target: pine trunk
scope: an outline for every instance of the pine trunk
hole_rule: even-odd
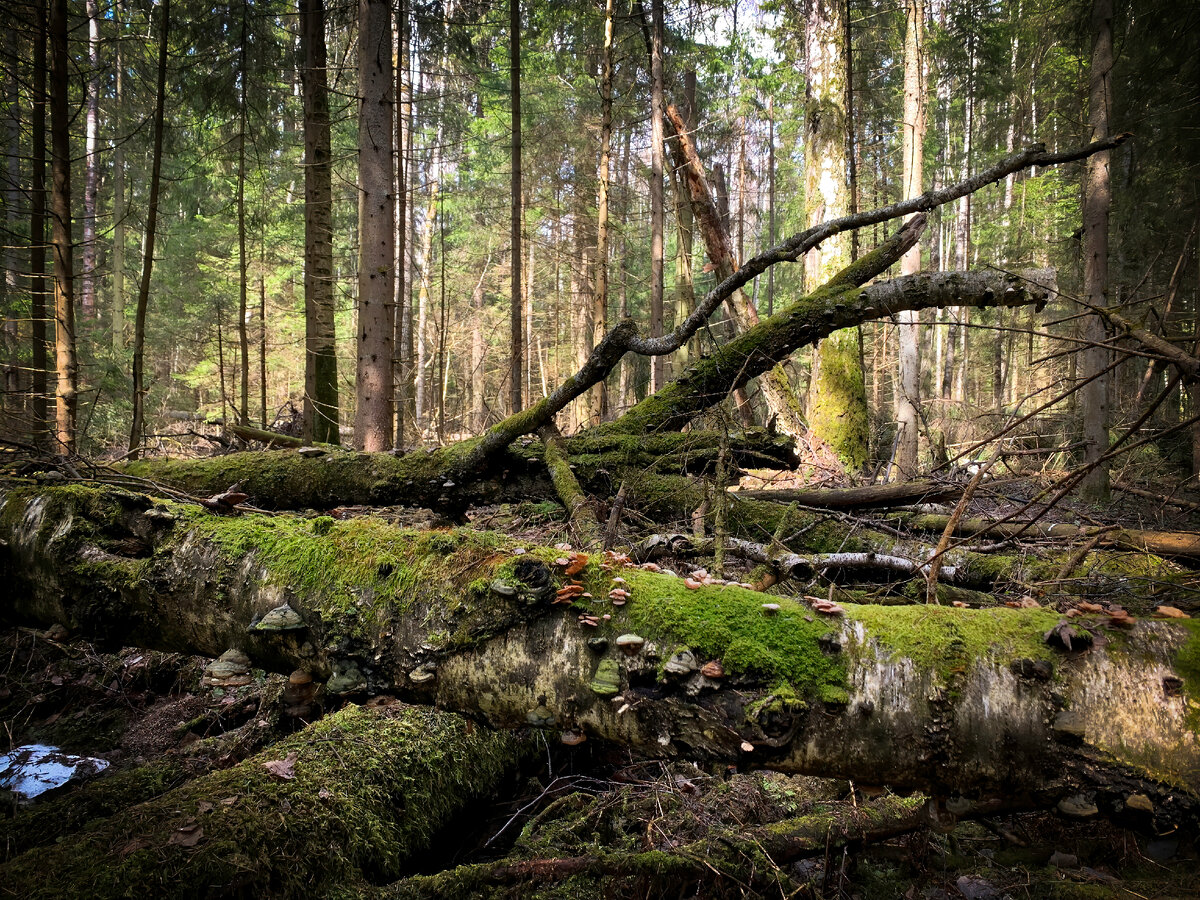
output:
[[[390,4],[381,0],[359,0],[359,241],[358,312],[355,441],[365,451],[381,451],[391,447],[393,433],[392,384],[394,271],[393,128],[393,76]]]

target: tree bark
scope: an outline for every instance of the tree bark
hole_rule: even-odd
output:
[[[656,337],[664,334],[664,241],[665,237],[663,180],[665,161],[664,130],[664,113],[665,109],[663,59],[664,23],[663,0],[651,0],[651,18],[647,40],[650,59],[651,105],[651,168],[650,172],[651,236],[650,335]],[[651,362],[651,392],[659,391],[666,383],[665,359],[656,356]]]
[[[718,281],[724,281],[738,269],[733,255],[730,235],[721,218],[685,121],[676,108],[671,104],[667,109],[668,118],[675,132],[672,147],[676,157],[676,166],[688,184],[693,217],[699,224],[705,247]],[[786,434],[797,437],[806,430],[799,400],[782,363],[770,370],[760,381],[760,388],[776,428]],[[737,331],[742,332],[760,322],[758,312],[743,291],[739,289],[733,292],[726,304]]]
[[[609,253],[609,200],[613,119],[612,115],[614,54],[613,37],[614,0],[605,0],[604,29],[600,87],[601,111],[599,158],[597,169],[598,185],[596,228],[596,254],[592,304],[592,332],[589,342],[589,351],[601,341],[608,329]],[[608,394],[605,381],[600,381],[593,390],[591,408],[591,420],[602,423],[608,416]]]
[[[80,302],[82,316],[86,319],[92,318],[96,311],[97,250],[96,227],[98,212],[98,154],[100,63],[99,55],[100,33],[100,17],[98,0],[86,0],[85,9],[88,26],[88,63],[90,70],[86,90],[84,186],[82,233],[82,264]]]
[[[114,79],[114,109],[111,117],[116,134],[113,141],[113,192],[112,215],[113,220],[112,297],[112,350],[123,355],[126,348],[127,331],[126,312],[125,261],[126,218],[127,212],[124,136],[123,132],[125,92],[124,87],[124,1],[118,0],[113,7],[113,18],[115,27],[114,50],[116,72]]]
[[[133,410],[128,459],[136,460],[139,456],[144,434],[144,408],[145,400],[144,373],[144,350],[147,313],[154,256],[162,159],[167,56],[170,27],[170,0],[164,0],[162,7],[162,20],[158,61],[151,180],[148,204],[142,267],[135,318],[133,358]],[[224,364],[222,359],[220,364],[222,404],[225,399],[224,384]],[[220,341],[220,314],[218,309],[218,340]]]
[[[904,110],[902,128],[902,193],[905,198],[918,196],[922,192],[923,152],[925,132],[924,77],[924,0],[910,0],[906,4],[906,26],[904,50]],[[919,319],[913,311],[900,314],[898,322],[898,389],[896,395],[897,430],[894,477],[898,481],[905,481],[915,476],[918,470],[919,400],[920,381],[919,334]],[[919,244],[908,251],[901,261],[901,275],[916,275],[921,269],[921,250]]]
[[[510,341],[511,345],[509,379],[510,412],[515,414],[523,408],[522,388],[523,362],[527,349],[524,345],[522,314],[522,195],[521,54],[520,40],[521,24],[520,0],[509,0],[509,35],[512,148],[511,152],[510,243],[511,275],[510,314]],[[534,277],[531,270],[528,277]]]
[[[247,241],[245,193],[246,175],[246,147],[248,123],[248,74],[246,62],[249,11],[244,3],[241,8],[238,74],[239,78],[237,151],[238,155],[237,184],[235,198],[238,238],[238,316],[237,331],[239,344],[240,396],[237,412],[238,425],[249,426],[249,392],[250,356],[248,310],[248,285],[249,279]]]
[[[69,24],[66,0],[51,0],[49,29],[51,50],[50,93],[52,149],[51,239],[54,261],[56,409],[55,422],[55,453],[67,455],[74,453],[78,394],[78,366],[76,354],[73,243],[71,220],[71,170],[69,104],[68,39]]]
[[[30,264],[31,328],[32,332],[32,399],[35,445],[44,443],[49,433],[47,378],[48,366],[46,264],[46,190],[45,179],[46,161],[47,51],[47,12],[44,4],[38,4],[33,11],[36,23],[33,39],[33,74],[31,131]]]
[[[371,453],[391,448],[393,431],[392,383],[393,334],[392,309],[394,289],[394,210],[392,137],[393,93],[390,5],[382,0],[359,0],[359,266],[355,438],[360,448]]]
[[[1089,307],[1100,308],[1108,307],[1108,221],[1111,193],[1109,174],[1109,151],[1089,156],[1086,171],[1082,216],[1083,232],[1084,290]],[[1094,466],[1081,483],[1081,495],[1094,502],[1106,500],[1110,494],[1108,467],[1100,461],[1108,446],[1107,426],[1109,378],[1096,376],[1079,390],[1085,443],[1084,463]],[[1111,0],[1094,0],[1092,8],[1093,47],[1089,87],[1089,131],[1093,139],[1106,137],[1110,131],[1110,117],[1113,99],[1111,77],[1113,63],[1112,28],[1113,6]],[[1108,365],[1108,351],[1100,345],[1105,337],[1100,318],[1089,316],[1084,319],[1083,338],[1093,343],[1081,351],[1079,377],[1085,379],[1099,375]]]
[[[879,783],[949,796],[1028,796],[1039,806],[1083,792],[1101,809],[1113,809],[1134,791],[1152,796],[1161,824],[1194,820],[1200,795],[1200,749],[1185,662],[1196,652],[1192,630],[1176,622],[1142,621],[1081,653],[1053,651],[1042,635],[1060,627],[1059,614],[1044,610],[847,606],[843,617],[827,617],[799,601],[773,596],[779,610],[763,610],[764,595],[733,586],[685,586],[681,579],[625,566],[616,558],[588,561],[576,579],[596,598],[605,598],[619,573],[631,595],[622,607],[584,599],[577,610],[555,604],[555,591],[570,580],[554,561],[561,551],[526,547],[504,535],[459,531],[406,534],[379,521],[214,515],[191,506],[157,503],[122,490],[71,487],[9,489],[0,514],[10,618],[45,625],[56,622],[101,641],[212,655],[237,646],[257,665],[282,672],[304,667],[333,694],[391,691],[404,700],[473,713],[496,727],[546,726],[575,729],[659,756],[681,756]],[[300,620],[294,631],[267,630],[263,616],[285,602]],[[612,619],[588,628],[577,621],[580,613],[610,612]],[[704,660],[720,661],[725,676],[716,679],[695,671]],[[1073,620],[1075,641],[1083,640],[1087,618]],[[619,634],[638,634],[638,642],[614,645]]]
[[[806,191],[805,221],[809,226],[847,213],[848,205],[846,178],[846,61],[844,0],[815,0],[809,5],[805,33],[807,76],[806,89],[807,117],[805,129]],[[808,423],[814,436],[829,446],[849,470],[859,472],[866,464],[868,448],[868,414],[857,334],[835,332],[818,344],[813,356],[813,371],[808,401]],[[810,249],[805,257],[805,280],[809,289],[824,282],[850,260],[848,240],[840,236]]]

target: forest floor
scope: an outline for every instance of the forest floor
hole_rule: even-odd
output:
[[[106,653],[64,632],[12,628],[0,634],[0,713],[6,748],[39,742],[107,761],[110,768],[88,784],[68,784],[24,808],[10,798],[0,823],[0,860],[7,860],[31,845],[55,840],[54,828],[81,828],[86,820],[153,797],[196,775],[236,764],[304,723],[287,717],[282,698],[286,678],[256,670],[250,685],[228,689],[200,687],[206,659],[132,649]],[[814,811],[869,803],[880,789],[843,782],[643,759],[597,741],[567,748],[547,731],[544,755],[484,807],[467,810],[421,860],[420,874],[503,857],[518,839],[544,856],[569,856],[601,838],[604,846],[670,850],[704,838],[716,827],[743,830]],[[1096,817],[1079,821],[1045,812],[1011,815],[916,831],[892,840],[803,860],[782,873],[807,896],[875,898],[1153,898],[1200,897],[1200,861],[1194,835],[1136,833]],[[1047,520],[1176,529],[1196,525],[1196,512],[1118,493],[1103,511],[1077,504],[1059,505]],[[567,541],[567,528],[555,503],[476,509],[471,518],[476,527],[499,529],[537,545]],[[1038,481],[1029,478],[978,494],[971,514],[1003,516],[1033,496]],[[142,784],[143,797],[105,798],[95,790],[118,773],[136,770],[160,773]],[[442,524],[431,512],[346,508],[336,515],[374,514],[425,527]],[[756,896],[730,881],[722,886],[722,896]],[[77,813],[36,816],[48,804]],[[662,564],[685,570],[694,563],[671,559]]]

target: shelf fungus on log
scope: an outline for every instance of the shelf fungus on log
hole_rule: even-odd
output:
[[[0,506],[0,567],[7,618],[42,627],[55,622],[98,641],[213,655],[235,647],[261,667],[285,673],[304,668],[332,694],[393,693],[403,699],[469,713],[497,727],[525,727],[530,710],[544,705],[561,727],[663,756],[740,762],[743,742],[753,745],[754,765],[789,772],[853,778],[946,796],[1020,798],[1045,807],[1082,794],[1103,813],[1126,805],[1133,794],[1149,797],[1160,825],[1194,819],[1200,806],[1200,696],[1197,685],[1200,633],[1194,620],[1144,618],[1114,629],[1109,612],[1072,617],[1069,626],[1094,638],[1089,649],[1050,646],[1045,639],[1064,619],[1045,608],[962,609],[943,606],[866,606],[843,602],[840,617],[816,616],[803,600],[776,596],[777,614],[762,615],[763,594],[728,583],[685,587],[682,579],[621,564],[630,602],[580,628],[578,610],[550,604],[560,578],[550,569],[561,550],[520,545],[509,535],[463,530],[407,531],[371,518],[335,522],[318,531],[307,518],[250,514],[219,518],[185,505],[158,505],[122,490],[70,486],[10,488]],[[255,611],[274,608],[283,596],[307,626],[295,637],[245,630]],[[618,566],[581,569],[580,583],[602,598]],[[691,674],[664,669],[685,650],[706,665]],[[177,519],[171,529],[160,528],[144,515],[150,508],[167,508]],[[634,656],[618,648],[620,635],[637,635],[645,642]],[[117,549],[146,544],[153,552],[122,558]],[[1075,717],[1070,729],[1054,726],[1064,709]],[[515,586],[512,596],[493,591],[494,582]],[[437,673],[419,684],[412,672]]]

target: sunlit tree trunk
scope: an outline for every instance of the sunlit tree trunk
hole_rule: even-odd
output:
[[[1111,197],[1109,151],[1090,156],[1087,162],[1082,216],[1083,232],[1084,290],[1088,305],[1105,308],[1108,304],[1108,222]],[[1109,135],[1112,100],[1111,70],[1113,65],[1112,0],[1093,0],[1092,13],[1093,48],[1089,88],[1089,140],[1096,140]],[[1108,448],[1107,424],[1108,378],[1098,377],[1081,387],[1080,400],[1085,443],[1084,464],[1095,466],[1080,485],[1083,496],[1093,501],[1105,500],[1109,494],[1108,466],[1096,463]],[[1086,380],[1101,372],[1107,366],[1108,354],[1102,347],[1090,346],[1081,351],[1079,377]],[[1097,315],[1084,318],[1084,338],[1094,344],[1105,340],[1104,326]]]
[[[412,97],[409,79],[409,8],[407,0],[399,0],[395,25],[397,52],[395,137],[397,156],[396,179],[396,262],[394,324],[396,427],[394,443],[397,448],[405,447],[407,431],[411,430],[410,385],[411,354],[406,354],[411,328],[411,310],[409,290],[408,244],[410,207],[408,185],[412,157],[411,106]]]
[[[144,435],[144,353],[146,321],[155,245],[162,157],[167,57],[170,26],[170,0],[163,0],[154,122],[151,180],[147,211],[142,268],[135,317],[133,359],[133,413],[128,454],[131,459],[138,458]],[[222,381],[224,374],[223,359],[221,365]],[[224,388],[222,384],[222,399],[224,403]],[[220,336],[220,322],[218,322],[218,336]]]
[[[78,371],[75,340],[73,242],[71,230],[71,178],[68,43],[69,24],[66,0],[52,0],[50,10],[50,36],[51,46],[50,95],[52,148],[51,243],[54,259],[56,382],[55,451],[68,455],[74,452],[78,393]]]
[[[339,430],[332,236],[332,174],[324,14],[323,0],[301,0],[301,43],[303,55],[302,88],[304,96],[305,184],[305,386],[303,415],[305,436],[318,442],[339,443]]]
[[[600,88],[601,118],[599,160],[597,168],[598,186],[596,229],[596,254],[592,306],[592,333],[590,343],[593,347],[600,342],[608,328],[609,250],[609,196],[612,131],[613,30],[614,0],[606,0]],[[600,381],[592,391],[591,416],[594,421],[603,421],[608,413],[608,398],[606,381]]]
[[[123,44],[124,2],[116,2],[113,13],[116,35],[114,43],[115,68],[114,108],[112,118],[116,126],[113,150],[113,208],[112,309],[112,347],[115,352],[124,351],[126,338],[125,283],[126,191],[124,136],[122,128],[125,96],[124,83],[124,55]]]
[[[418,266],[421,279],[416,303],[414,387],[415,405],[415,430],[419,441],[428,427],[429,411],[429,400],[427,388],[430,349],[428,339],[430,294],[432,285],[433,245],[433,233],[437,224],[438,201],[441,184],[441,146],[443,132],[439,115],[439,124],[432,150],[428,177],[430,193],[425,211]]]
[[[905,5],[906,15],[904,89],[904,108],[902,128],[902,196],[907,198],[919,195],[923,189],[922,178],[925,125],[923,61],[924,29],[924,0],[908,0]],[[898,431],[895,464],[895,479],[901,481],[910,479],[918,469],[918,412],[920,377],[919,352],[919,318],[915,311],[905,311],[899,315],[898,335],[899,355],[899,382],[896,400],[897,427]],[[918,243],[901,260],[902,274],[911,275],[920,271],[921,251]]]
[[[524,348],[522,321],[522,168],[521,131],[521,62],[520,33],[521,29],[520,0],[509,0],[509,28],[511,119],[510,247],[511,267],[510,326],[510,405],[512,413],[522,409],[522,368]]]
[[[359,260],[355,440],[365,452],[386,451],[392,444],[392,391],[394,259],[394,218],[392,132],[393,100],[392,53],[390,4],[381,0],[359,0]]]
[[[651,249],[650,330],[651,336],[661,336],[663,332],[664,264],[664,112],[665,108],[664,95],[663,56],[664,24],[663,0],[651,0],[650,54],[651,96],[651,129],[652,137],[650,187],[651,211]],[[665,383],[665,356],[654,356],[651,361],[651,392],[657,392]]]
[[[676,277],[675,323],[683,322],[695,307],[694,283],[692,266],[694,219],[685,174],[676,170],[672,179],[676,196],[676,217],[678,241]],[[696,95],[696,75],[693,69],[685,73],[681,112],[686,131],[694,128]],[[693,339],[685,343],[676,353],[676,372],[686,368],[691,358],[698,354],[698,341]],[[739,220],[739,235],[741,230],[741,224]]]
[[[814,0],[809,6],[805,33],[808,74],[806,93],[808,113],[805,127],[806,191],[806,225],[810,226],[847,213],[845,77],[845,0]],[[814,435],[833,449],[848,470],[861,470],[867,461],[868,437],[867,404],[857,334],[853,328],[836,332],[820,342],[815,352],[809,398],[809,423]],[[844,234],[828,239],[805,256],[805,280],[810,287],[823,283],[849,261],[849,243]]]
[[[80,303],[82,316],[89,319],[95,314],[97,253],[96,232],[98,176],[98,151],[100,67],[99,53],[100,35],[99,0],[86,0],[85,9],[88,26],[88,52],[89,74],[86,92],[84,183],[82,234],[82,269],[80,281]]]

